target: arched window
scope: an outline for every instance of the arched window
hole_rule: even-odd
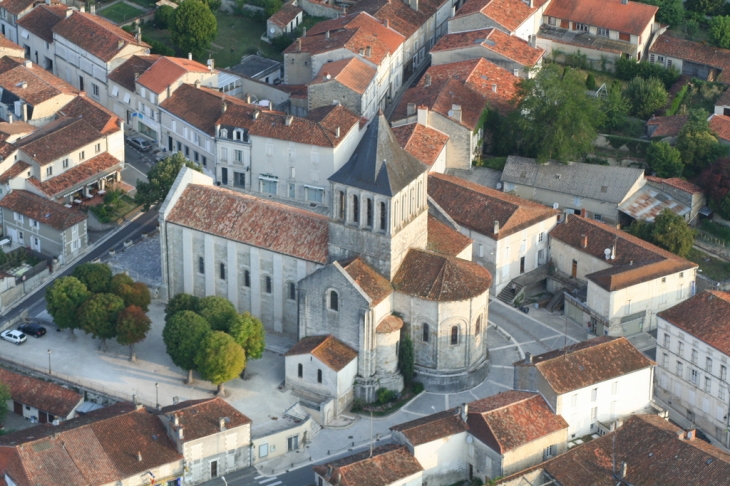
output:
[[[366,225],[369,227],[373,227],[373,203],[372,199],[368,198],[366,200]]]
[[[338,217],[340,220],[344,220],[346,215],[346,199],[344,191],[338,191],[337,194],[338,199],[337,203],[338,211]]]
[[[399,216],[398,208],[399,210],[399,202],[396,200],[394,203],[394,217],[396,221],[395,224],[398,225],[399,223],[398,214]]]
[[[380,206],[380,229],[384,231],[386,230],[387,226],[387,218],[386,203],[381,201]]]
[[[317,379],[318,383],[322,383],[322,370],[320,369],[318,369],[317,375]]]
[[[227,129],[221,129],[220,132],[220,138],[228,138],[228,133]]]
[[[358,223],[359,223],[359,199],[357,195],[353,195],[353,201],[352,199],[353,207],[353,222]]]
[[[224,263],[220,263],[219,267],[219,275],[220,279],[225,280],[226,278],[226,267]]]
[[[251,286],[250,279],[250,271],[248,270],[244,270],[244,287],[248,287],[247,288]]]
[[[401,214],[402,221],[405,221],[407,217],[408,212],[407,211],[407,199],[405,193],[402,197],[401,204],[402,208],[401,206],[402,216]]]
[[[475,326],[475,334],[478,335],[480,334],[481,328],[481,316],[478,316]]]
[[[453,326],[451,329],[451,340],[450,338],[451,345],[456,345],[458,344],[459,334],[459,330],[458,326]]]
[[[422,182],[420,181],[418,182],[417,191],[417,205],[419,208],[422,204],[421,196],[422,192]]]
[[[422,328],[422,338],[423,342],[429,342],[429,325],[425,323],[423,323]]]
[[[415,192],[414,188],[411,188],[410,193],[410,214],[415,214],[416,210]]]
[[[293,282],[289,282],[288,285],[288,296],[289,300],[296,300],[296,286]]]
[[[338,311],[339,309],[339,297],[336,291],[332,290],[329,293],[329,309],[334,311]]]
[[[303,366],[300,362],[300,364],[298,364],[298,377],[301,378],[303,377]]]
[[[271,294],[272,292],[272,280],[270,276],[266,276],[265,279],[265,291],[267,294]]]

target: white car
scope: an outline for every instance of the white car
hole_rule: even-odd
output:
[[[26,341],[27,339],[26,335],[22,332],[17,330],[7,330],[1,333],[0,332],[0,337],[4,340],[8,341],[17,345],[19,345]]]

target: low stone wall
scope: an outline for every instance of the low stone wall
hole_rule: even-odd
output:
[[[464,391],[472,388],[482,383],[490,371],[491,365],[489,359],[485,358],[484,360],[471,370],[459,373],[438,373],[423,368],[415,367],[416,377],[415,381],[423,383],[426,391],[441,393],[452,393]]]

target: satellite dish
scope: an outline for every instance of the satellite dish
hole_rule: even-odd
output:
[[[270,33],[273,34],[275,33],[275,28],[271,27],[269,30]]]
[[[557,209],[559,208],[559,204],[558,203],[554,203],[553,205],[553,209]]]
[[[604,250],[604,253],[606,260],[610,259],[610,258],[612,251],[610,248],[608,248]]]
[[[499,182],[496,185],[496,189],[498,189],[498,190],[502,189],[502,184],[503,183]]]

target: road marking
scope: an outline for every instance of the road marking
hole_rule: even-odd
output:
[[[271,483],[270,485],[267,486],[276,486],[282,484],[282,481],[279,481],[275,483]]]
[[[136,171],[146,178],[147,178],[147,175],[138,169],[133,165],[130,162],[129,164],[125,164],[125,168],[130,168]]]
[[[260,483],[258,484],[264,484],[271,481],[274,481],[278,478],[276,477],[272,477],[258,482]],[[273,483],[275,484],[281,484],[279,483]],[[269,486],[273,486],[273,484],[272,485]]]
[[[514,347],[518,347],[519,345],[519,343],[514,343],[512,344],[506,345],[494,348],[490,348],[489,351],[493,351],[511,348]]]
[[[515,367],[511,365],[491,365],[492,368],[499,368],[508,369],[512,369]]]
[[[424,414],[415,412],[405,409],[401,409],[401,411],[415,415],[423,417],[423,416],[427,416],[427,414]]]
[[[257,476],[253,479],[256,480],[257,480],[261,478],[263,478],[266,476],[260,475],[258,476]]]
[[[509,390],[513,390],[514,388],[510,386],[505,385],[498,382],[496,382],[492,380],[487,380],[488,382],[498,386],[503,387]]]
[[[469,390],[469,393],[473,396],[475,400],[479,400],[480,398],[476,395],[474,394],[472,390]]]

